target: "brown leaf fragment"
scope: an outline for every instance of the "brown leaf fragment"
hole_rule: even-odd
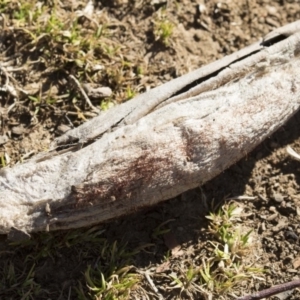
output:
[[[164,234],[164,240],[165,244],[171,252],[171,253],[173,257],[177,257],[183,255],[184,252],[181,249],[181,247],[178,242],[175,236],[172,232],[167,232],[169,233]]]
[[[157,265],[156,272],[157,273],[162,273],[170,269],[170,261],[166,261],[164,262],[158,266]]]

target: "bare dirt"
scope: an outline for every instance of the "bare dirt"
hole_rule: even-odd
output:
[[[196,265],[202,263],[197,261],[205,249],[207,221],[204,216],[208,214],[212,203],[224,203],[228,198],[241,195],[256,196],[256,200],[238,200],[248,214],[241,220],[257,234],[256,262],[265,269],[264,281],[254,279],[234,294],[242,295],[299,277],[300,246],[299,242],[300,230],[300,163],[293,160],[286,154],[286,146],[290,146],[300,153],[300,112],[282,128],[241,161],[205,185],[151,209],[103,225],[103,238],[120,243],[126,242],[128,250],[145,245],[150,245],[133,257],[131,263],[138,272],[151,271],[153,281],[159,292],[154,291],[149,282],[144,278],[141,285],[150,299],[158,299],[160,293],[164,299],[205,299],[202,291],[185,292],[179,288],[169,289],[167,275],[181,268],[181,264],[192,262]],[[178,1],[142,1],[110,0],[95,2],[95,8],[99,13],[99,23],[105,19],[112,30],[108,40],[125,48],[114,55],[120,59],[111,64],[109,57],[103,56],[102,62],[106,70],[91,79],[99,85],[111,87],[113,94],[110,99],[116,104],[127,98],[126,89],[130,86],[137,94],[200,67],[253,43],[275,28],[300,19],[299,1],[270,0]],[[66,76],[72,72],[72,68],[52,72],[35,51],[21,50],[16,51],[21,33],[7,30],[1,36],[0,46],[2,62],[9,61],[17,53],[20,58],[12,60],[14,68],[26,66],[26,71],[14,73],[13,79],[18,87],[30,91],[29,95],[18,90],[20,102],[15,103],[9,91],[1,90],[0,107],[1,126],[0,139],[0,156],[6,160],[6,165],[12,165],[33,154],[44,150],[64,126],[78,125],[94,114],[77,93],[76,108],[73,100],[62,96],[68,92],[75,94],[75,89]],[[47,236],[33,235],[33,242],[21,247],[9,246],[3,236],[0,255],[2,271],[11,263],[19,275],[19,283],[29,271],[28,265],[31,255],[35,270],[32,279],[41,291],[35,295],[27,298],[13,294],[13,282],[5,279],[0,288],[1,299],[75,299],[79,297],[75,288],[81,286],[86,291],[86,283],[83,275],[88,265],[95,266],[99,263],[98,253],[102,250],[83,242],[75,246],[47,244]],[[155,24],[165,18],[174,24],[173,32],[167,43],[155,36]],[[59,5],[61,14],[68,14],[85,4],[80,2],[64,1]],[[61,100],[54,103],[37,104],[27,97],[37,97],[40,92]],[[279,299],[300,299],[300,291],[296,289],[290,293],[281,294]],[[109,76],[108,72],[118,72],[122,58],[130,63],[130,67],[123,69],[122,74]],[[178,245],[182,251],[178,256],[172,257],[171,250]],[[233,299],[232,295],[224,293],[212,299]],[[39,63],[29,66],[25,64],[29,55]],[[143,76],[135,76],[137,68],[143,68]],[[158,230],[167,229],[168,234],[154,235]],[[141,299],[141,289],[131,295]],[[1,78],[2,85],[7,77],[3,72]],[[55,240],[62,237],[56,232]],[[97,106],[100,101],[96,100],[92,103]],[[70,236],[76,232],[62,233]],[[167,263],[165,255],[171,255]],[[208,206],[204,205],[203,196]],[[85,256],[78,256],[79,251]]]

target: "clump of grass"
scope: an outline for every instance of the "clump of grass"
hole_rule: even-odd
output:
[[[1,1],[0,6],[0,11],[3,16],[4,28],[1,34],[3,41],[2,60],[12,59],[11,64],[18,67],[12,77],[17,79],[14,83],[21,82],[20,86],[15,86],[15,89],[21,88],[26,91],[26,86],[31,87],[32,82],[52,82],[55,92],[52,93],[46,84],[35,93],[22,93],[18,95],[20,101],[25,100],[30,108],[37,111],[41,119],[46,106],[50,110],[55,102],[56,108],[68,109],[73,112],[77,110],[71,102],[76,97],[80,99],[78,106],[81,110],[85,110],[85,102],[82,97],[77,95],[76,90],[68,81],[69,74],[75,76],[80,83],[85,82],[101,83],[102,86],[109,86],[113,91],[114,102],[122,102],[133,97],[136,93],[133,87],[139,85],[140,75],[133,71],[140,66],[139,58],[132,59],[130,55],[130,43],[122,44],[119,40],[118,31],[123,31],[123,27],[109,16],[105,9],[100,12],[96,6],[87,14],[83,5],[75,6],[71,11],[58,1],[39,2],[35,1],[15,0],[11,1]],[[104,105],[106,109],[112,106]]]
[[[109,109],[114,106],[114,103],[109,99],[107,100],[105,100],[101,101],[100,107],[102,111],[105,111]]]
[[[168,289],[173,289],[179,291],[179,297],[188,297],[192,299],[201,295],[205,295],[209,299],[222,296],[226,297],[229,293],[234,292],[234,288],[239,287],[244,287],[245,284],[254,279],[262,279],[258,276],[264,271],[255,265],[255,246],[252,240],[252,230],[245,228],[240,225],[241,217],[243,213],[243,209],[235,204],[229,203],[220,208],[216,213],[211,213],[206,217],[209,221],[209,227],[203,231],[205,236],[201,252],[191,259],[191,257],[178,259],[174,259],[170,255],[164,258],[164,264],[168,263],[170,272],[167,276],[169,281],[168,285]],[[161,231],[160,226],[156,232]]]
[[[128,251],[126,243],[109,242],[103,235],[104,230],[100,226],[96,226],[89,229],[70,230],[65,232],[53,232],[34,234],[31,239],[10,243],[8,255],[12,255],[9,259],[3,260],[0,266],[0,295],[12,297],[15,299],[35,299],[39,296],[42,300],[47,298],[47,290],[41,288],[41,284],[36,281],[35,274],[36,266],[39,266],[49,259],[54,262],[61,257],[61,253],[68,252],[71,248],[73,253],[77,252],[76,257],[78,263],[87,260],[85,267],[85,271],[77,287],[72,289],[72,296],[77,295],[75,299],[128,299],[132,291],[137,287],[141,279],[141,275],[137,273],[132,265],[133,258],[140,250],[140,248]],[[18,260],[19,255],[23,256],[20,265],[14,263]],[[71,262],[74,257],[70,257]]]
[[[179,289],[179,295],[181,298],[183,294],[187,295],[190,299],[194,299],[198,292],[198,294],[203,294],[203,290],[199,284],[200,275],[199,268],[192,262],[186,262],[181,266],[175,267],[173,271],[169,276],[172,281],[171,280],[170,286],[175,289]]]
[[[85,273],[85,277],[88,287],[90,296],[95,299],[128,299],[131,292],[140,281],[140,275],[133,272],[134,268],[131,264],[131,257],[138,252],[134,251],[129,253],[126,249],[126,245],[119,246],[116,241],[112,245],[107,242],[103,244],[96,263],[93,267],[89,265]],[[85,297],[81,287],[78,292],[81,297]]]
[[[36,299],[36,297],[40,296],[43,292],[40,285],[36,282],[34,276],[35,265],[33,263],[31,267],[20,270],[16,268],[12,261],[6,261],[2,267],[0,273],[0,295],[2,299]]]
[[[248,230],[240,226],[239,222],[243,209],[232,203],[226,204],[216,213],[212,213],[206,218],[210,220],[209,231],[213,235],[213,239],[207,243],[211,246],[208,247],[210,254],[206,257],[202,259],[202,264],[200,268],[200,272],[201,276],[200,281],[206,289],[216,294],[223,294],[232,290],[235,286],[240,285],[255,278],[262,279],[257,276],[262,273],[262,269],[254,266],[253,262],[250,262],[249,257],[253,256],[254,247],[251,234],[253,230]]]
[[[165,10],[161,10],[158,15],[154,22],[154,32],[155,40],[160,41],[166,46],[169,46],[171,39],[173,35],[175,26],[173,22],[168,19],[165,13]]]
[[[10,245],[11,249],[18,248],[18,250],[24,251],[24,252],[28,251],[30,254],[26,257],[26,261],[35,263],[44,258],[49,257],[54,260],[58,256],[61,249],[71,248],[84,245],[88,247],[88,245],[102,244],[106,242],[106,239],[102,235],[104,231],[98,226],[96,226],[86,230],[71,230],[64,232],[42,232],[36,235],[33,235],[31,239],[24,240],[20,242],[11,242]]]
[[[168,46],[173,33],[174,25],[173,23],[168,20],[161,20],[163,21],[158,21],[155,25],[155,34],[156,40],[161,40],[164,45]]]

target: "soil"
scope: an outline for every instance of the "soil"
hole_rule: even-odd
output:
[[[249,293],[292,280],[299,277],[300,246],[299,242],[300,230],[300,164],[287,155],[285,148],[289,145],[300,154],[300,138],[299,133],[300,113],[297,113],[289,122],[242,160],[203,186],[148,210],[116,220],[102,226],[105,231],[103,236],[110,241],[126,242],[128,250],[144,245],[150,246],[134,256],[131,263],[138,272],[151,271],[153,283],[160,292],[155,292],[148,281],[144,278],[141,285],[150,299],[159,299],[159,294],[165,299],[205,299],[204,292],[195,291],[191,294],[178,288],[169,289],[165,275],[178,268],[183,263],[192,261],[196,263],[208,237],[205,233],[208,225],[205,218],[212,206],[226,202],[230,198],[243,195],[254,196],[253,200],[235,200],[247,211],[247,216],[241,218],[244,225],[252,229],[257,234],[256,263],[264,268],[263,280],[254,279],[240,290],[230,294],[215,295],[213,299],[233,299],[232,294],[240,295]],[[126,59],[132,62],[132,69],[142,65],[144,75],[132,80],[137,94],[225,56],[261,39],[264,35],[276,28],[299,19],[300,15],[299,1],[270,0],[178,1],[153,1],[104,0],[95,2],[95,10],[103,13],[115,31],[109,39],[126,47]],[[71,123],[76,127],[94,113],[86,106],[80,98],[77,104],[85,114],[83,119],[70,103],[67,109],[62,102],[39,106],[40,114],[35,113],[37,106],[24,98],[17,105],[7,91],[1,91],[0,108],[1,117],[0,154],[7,159],[7,165],[12,165],[48,147],[50,142],[60,133],[59,128],[71,125],[64,117],[66,111],[70,112]],[[55,249],[55,255],[48,255],[54,246],[49,245],[49,253],[36,260],[34,280],[44,291],[30,299],[74,299],[78,297],[75,290],[79,281],[86,290],[83,274],[89,265],[97,265],[97,249],[87,249],[87,245]],[[70,84],[63,73],[57,75],[39,67],[27,67],[26,74],[22,73],[15,77],[19,87],[29,90],[42,81],[45,94],[51,91],[51,97],[59,97],[71,89]],[[24,269],[26,259],[30,253],[36,251],[36,244],[12,249],[2,236],[1,268],[10,260],[17,269]],[[130,80],[126,78],[118,85],[106,76],[100,76],[97,84],[112,88],[114,105],[125,99],[125,92]],[[163,10],[164,17],[174,23],[174,32],[166,43],[154,35],[155,23],[161,16]],[[7,35],[1,40],[2,60],[13,55],[9,48],[11,36]],[[59,7],[64,14],[70,13],[80,5],[69,0]],[[170,259],[168,265],[164,264],[166,254],[174,248],[172,243],[180,246],[181,252]],[[281,295],[279,299],[300,299],[300,291],[296,289]],[[10,295],[10,287],[1,286],[2,299],[21,299]],[[153,234],[159,228],[167,228],[169,233],[158,237]],[[78,262],[78,253],[84,249],[85,257]],[[140,297],[140,290],[131,295],[132,300]],[[40,239],[39,235],[34,235],[33,239]],[[209,207],[204,205],[204,196]]]

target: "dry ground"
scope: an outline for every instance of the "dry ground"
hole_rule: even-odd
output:
[[[300,264],[299,242],[300,198],[300,164],[287,156],[285,149],[288,144],[300,153],[299,114],[240,162],[205,185],[151,209],[96,227],[65,232],[35,234],[30,241],[19,244],[9,243],[3,235],[0,240],[0,299],[229,299],[298,277]],[[299,1],[270,0],[152,1],[124,0],[94,1],[94,10],[90,11],[86,7],[87,1],[5,1],[0,1],[0,20],[2,29],[0,33],[0,125],[0,167],[11,166],[48,147],[54,137],[94,116],[95,112],[85,101],[72,79],[73,75],[91,94],[91,82],[98,93],[92,100],[94,106],[106,109],[160,84],[233,52],[260,39],[273,29],[300,18]],[[252,230],[252,242],[245,253],[234,253],[242,259],[234,263],[235,275],[245,275],[242,281],[229,274],[209,278],[199,271],[207,270],[205,263],[216,257],[215,249],[219,242],[209,229],[209,220],[204,218],[220,204],[224,207],[225,215],[229,208],[225,200],[239,194],[253,197],[236,201],[235,206],[243,210],[237,218],[229,218],[233,225],[240,224],[247,230]],[[280,299],[300,299],[300,290],[280,294]],[[229,262],[223,257],[206,275],[220,274],[221,261]],[[99,95],[98,87],[109,87],[113,94]],[[256,269],[249,272],[250,267],[263,268],[263,273]]]

